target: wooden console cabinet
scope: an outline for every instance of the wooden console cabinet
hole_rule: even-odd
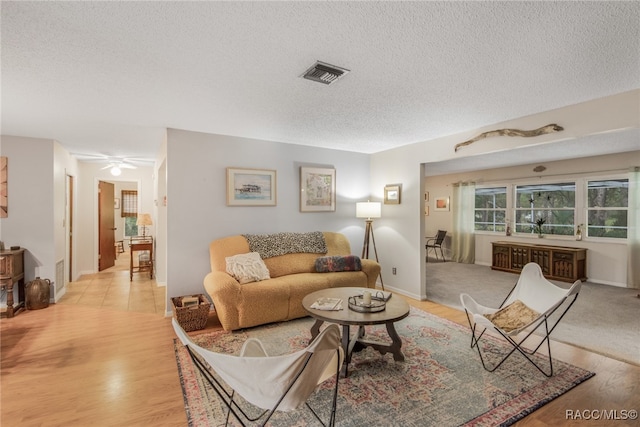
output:
[[[577,280],[586,281],[586,249],[582,248],[565,247],[536,244],[516,243],[499,241],[492,243],[492,269],[518,273],[529,262],[537,263],[541,268],[545,278],[573,283]]]
[[[7,307],[5,314],[7,318],[12,318],[16,314],[25,308],[25,294],[24,271],[24,249],[18,249],[16,250],[6,250],[0,251],[0,287],[6,287],[7,291],[7,295],[6,299]],[[14,301],[13,288],[16,283],[18,286],[18,304],[14,307]]]

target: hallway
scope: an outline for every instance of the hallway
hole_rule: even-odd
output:
[[[104,308],[113,310],[146,313],[154,313],[164,317],[165,311],[166,287],[159,287],[154,279],[149,279],[147,272],[134,273],[132,282],[129,276],[129,251],[119,254],[115,262],[115,266],[95,274],[82,275],[78,280],[68,284],[66,293],[57,303],[64,304]]]

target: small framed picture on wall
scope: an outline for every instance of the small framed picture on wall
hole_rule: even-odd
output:
[[[434,210],[437,211],[449,211],[450,209],[450,202],[448,197],[439,197],[435,199],[435,206]]]
[[[385,186],[384,191],[384,204],[401,204],[401,194],[402,184],[393,184]]]

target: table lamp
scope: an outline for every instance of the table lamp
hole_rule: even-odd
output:
[[[152,225],[153,225],[152,218],[151,220],[151,215],[147,213],[142,213],[144,214],[138,214],[136,225],[141,226],[142,226],[143,233],[142,231],[142,237],[146,237],[146,227]]]

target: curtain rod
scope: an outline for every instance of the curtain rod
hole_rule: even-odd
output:
[[[475,182],[481,184],[485,184],[496,183],[505,181],[528,180],[534,178],[542,179],[543,178],[551,178],[561,176],[572,177],[570,176],[581,175],[583,176],[588,175],[600,175],[613,173],[628,172],[638,171],[640,167],[629,167],[629,168],[609,170],[599,171],[579,172],[558,174],[540,175],[524,177],[517,177],[495,179],[488,181],[479,180],[475,180]]]

